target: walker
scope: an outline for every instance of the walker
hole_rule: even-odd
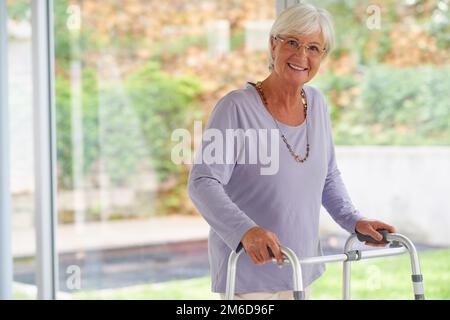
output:
[[[384,229],[379,229],[378,231],[383,235],[383,239],[378,241],[369,236],[363,235],[359,233],[353,234],[347,239],[344,249],[344,253],[341,254],[311,257],[299,260],[295,253],[288,247],[281,246],[281,250],[284,259],[283,264],[291,264],[293,271],[293,281],[294,285],[293,292],[293,296],[294,300],[304,300],[305,297],[303,288],[302,273],[301,265],[306,264],[326,263],[335,262],[343,262],[343,290],[342,297],[345,301],[350,299],[350,272],[351,262],[366,259],[382,257],[399,255],[408,251],[411,259],[412,277],[414,295],[416,300],[425,300],[423,281],[423,277],[420,270],[419,258],[415,246],[406,236],[396,233],[390,233]],[[229,300],[233,300],[235,290],[236,266],[238,259],[244,250],[240,249],[238,252],[232,251],[229,256],[228,263],[225,299]],[[363,242],[367,241],[375,243],[382,243],[389,244],[389,248],[366,250],[352,250],[353,246],[356,240]],[[276,263],[275,258],[272,262]]]

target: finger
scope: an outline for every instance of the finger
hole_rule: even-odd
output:
[[[383,236],[377,231],[375,229],[372,225],[369,225],[367,231],[367,235],[371,236],[373,238],[378,241],[383,239]]]
[[[366,240],[365,245],[373,247],[384,247],[387,245],[385,244],[380,244],[371,242],[367,242]]]
[[[263,253],[262,249],[258,249],[257,251],[256,249],[255,255],[258,259],[259,264],[264,264],[266,261],[266,259]]]
[[[246,251],[248,255],[252,260],[255,264],[259,264],[263,261],[262,260],[258,252],[258,247],[254,245],[252,245],[246,249]]]
[[[260,265],[262,262],[261,258],[259,256],[256,252],[248,252],[248,255],[251,259],[256,265]]]
[[[283,257],[282,253],[278,244],[274,242],[269,242],[271,243],[268,243],[269,248],[271,249],[276,259],[278,264],[283,264]]]
[[[395,233],[396,231],[395,227],[394,227],[390,225],[380,221],[376,221],[377,227],[376,227],[377,229],[382,228],[386,229],[391,233]]]
[[[251,252],[248,252],[247,250],[247,254],[248,256],[254,264],[258,264],[258,261],[255,255]]]
[[[280,246],[281,242],[276,234],[273,234],[274,241],[275,241],[278,246]]]
[[[271,261],[272,258],[271,257],[268,250],[268,248],[266,245],[264,246],[260,249],[260,255],[262,256],[263,260],[263,262],[266,262]]]

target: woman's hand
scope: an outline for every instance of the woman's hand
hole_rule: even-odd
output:
[[[355,230],[364,235],[368,235],[377,240],[380,240],[384,237],[380,233],[375,230],[379,229],[387,229],[391,233],[396,232],[396,229],[392,226],[380,221],[376,220],[361,219],[356,223]],[[384,247],[386,244],[380,244],[368,242],[366,240],[365,244],[369,246],[378,247]]]
[[[258,265],[264,264],[272,259],[269,253],[268,248],[270,248],[274,255],[277,261],[277,263],[281,265],[283,262],[283,258],[282,254],[280,250],[280,242],[278,238],[275,234],[264,229],[260,227],[253,227],[244,234],[241,241],[242,245],[253,262]]]

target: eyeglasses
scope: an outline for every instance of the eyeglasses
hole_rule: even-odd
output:
[[[306,48],[305,49],[305,54],[309,57],[316,58],[322,55],[326,50],[325,48],[320,48],[318,45],[314,44],[300,44],[298,40],[294,38],[288,37],[283,37],[279,35],[277,35],[273,37],[275,40],[279,40],[282,42],[283,48],[291,52],[296,53],[302,47]]]

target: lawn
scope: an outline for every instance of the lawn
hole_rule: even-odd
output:
[[[409,257],[406,255],[361,261],[352,264],[352,299],[413,299],[410,263]],[[210,277],[203,277],[194,279],[135,286],[119,289],[85,292],[79,292],[73,295],[75,299],[201,299],[219,299],[218,295],[210,292]],[[424,280],[426,299],[450,299],[450,249],[420,251],[419,253]],[[312,299],[340,299],[342,287],[342,263],[327,264],[327,270],[322,277],[313,284]]]

